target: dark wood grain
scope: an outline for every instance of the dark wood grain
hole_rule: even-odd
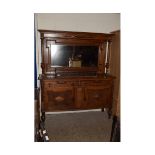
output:
[[[112,40],[113,34],[96,33],[80,32],[53,31],[47,30],[38,30],[41,34],[41,38],[42,62],[41,61],[42,74],[39,78],[41,82],[41,103],[42,119],[44,122],[45,116],[45,112],[52,111],[80,110],[86,109],[107,108],[110,110],[112,109],[113,97],[113,93],[114,81],[115,77],[111,75],[106,75],[105,77],[104,71],[106,66],[105,61],[105,50],[107,41],[111,42]],[[52,67],[50,57],[51,57],[50,48],[50,44],[58,44],[65,45],[63,44],[72,45],[98,45],[98,67]]]

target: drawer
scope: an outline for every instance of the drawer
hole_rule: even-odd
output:
[[[49,90],[59,87],[70,87],[74,86],[74,82],[70,81],[53,81],[49,82],[45,82],[44,84],[44,88]]]
[[[56,87],[70,87],[74,86],[74,82],[72,81],[56,81],[53,86]]]
[[[54,83],[52,82],[45,82],[43,86],[45,91],[47,88],[47,90],[53,88]]]
[[[112,81],[96,80],[90,80],[86,81],[82,81],[80,82],[82,86],[108,86],[112,85]]]

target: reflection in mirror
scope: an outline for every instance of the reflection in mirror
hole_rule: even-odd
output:
[[[53,66],[57,66],[74,67],[97,67],[98,61],[98,46],[80,46],[62,45],[51,45],[51,65]]]

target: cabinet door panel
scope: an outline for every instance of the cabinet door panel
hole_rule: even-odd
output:
[[[58,88],[56,89],[55,87],[55,89],[47,91],[47,95],[46,93],[47,99],[47,105],[48,105],[47,109],[50,110],[62,110],[71,109],[75,107],[74,104],[74,92],[72,88]]]
[[[110,107],[112,103],[111,88],[112,87],[87,87],[86,90],[86,106],[92,108],[100,108],[105,107],[109,108]]]

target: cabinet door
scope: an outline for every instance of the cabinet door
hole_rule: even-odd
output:
[[[104,87],[100,86],[92,87],[90,86],[86,88],[86,106],[89,108],[101,108],[105,107],[106,108],[110,108],[112,104],[112,88],[110,87]]]
[[[45,105],[47,105],[47,110],[67,110],[74,109],[75,105],[74,107],[74,89],[71,87],[64,87],[62,88],[56,88],[51,90],[47,90],[46,95],[47,98],[45,102],[46,102]]]

